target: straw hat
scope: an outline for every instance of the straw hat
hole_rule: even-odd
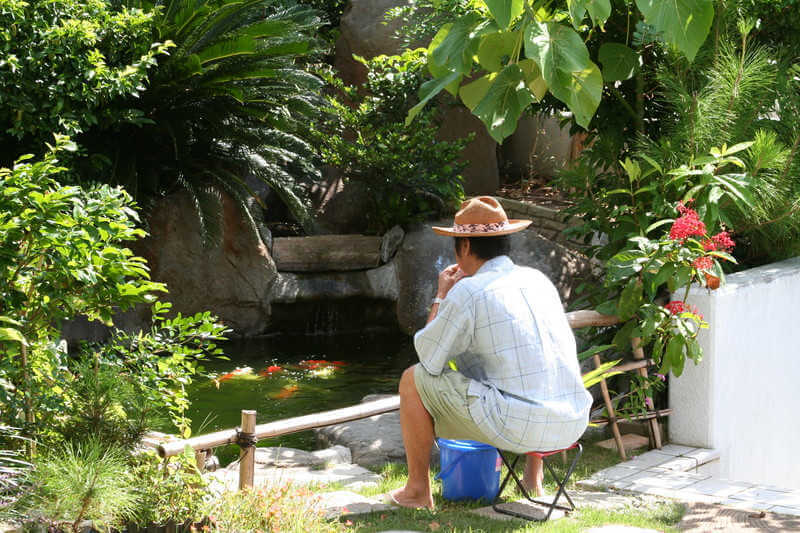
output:
[[[496,199],[488,196],[479,196],[463,202],[460,210],[456,213],[453,227],[432,227],[433,231],[441,235],[459,237],[501,236],[517,232],[526,228],[531,224],[532,220],[509,220],[503,208]]]

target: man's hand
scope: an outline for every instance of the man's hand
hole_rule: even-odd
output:
[[[457,264],[452,264],[440,272],[438,279],[438,288],[436,296],[439,298],[445,298],[450,289],[461,279],[467,275],[461,270]]]

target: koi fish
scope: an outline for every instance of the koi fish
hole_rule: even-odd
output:
[[[279,391],[270,395],[270,398],[275,399],[286,399],[292,397],[296,392],[299,388],[299,386],[294,384],[286,385]]]
[[[236,376],[251,374],[254,370],[250,367],[244,367],[240,368],[237,368],[231,372],[225,374],[216,379],[217,382],[220,383],[228,380]]]
[[[260,372],[259,371],[259,376],[266,377],[270,376],[271,374],[279,372],[283,370],[284,369],[280,366],[276,365],[273,365],[269,366],[265,369]]]
[[[312,360],[311,360],[304,360],[299,363],[300,367],[312,370],[316,369],[320,367],[340,367],[348,365],[343,361]]]

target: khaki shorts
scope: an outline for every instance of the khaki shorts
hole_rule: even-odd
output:
[[[431,415],[434,421],[436,436],[448,439],[467,439],[491,444],[490,440],[485,434],[474,422],[469,411],[469,407],[474,401],[479,401],[479,397],[467,394],[471,379],[462,374],[447,368],[438,376],[430,375],[421,364],[416,364],[414,372],[414,377],[416,388],[426,409]]]

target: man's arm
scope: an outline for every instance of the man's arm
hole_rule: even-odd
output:
[[[436,295],[437,300],[444,299],[451,288],[461,279],[465,277],[465,273],[455,264],[447,267],[439,274],[438,281],[438,287]],[[440,305],[438,301],[433,302],[426,324],[429,323],[437,316]]]

